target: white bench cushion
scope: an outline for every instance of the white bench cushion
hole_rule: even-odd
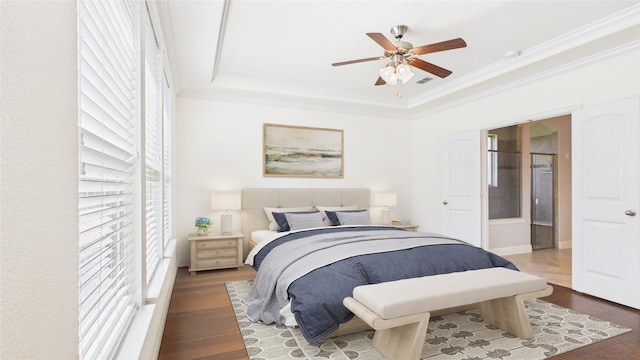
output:
[[[385,320],[413,314],[472,304],[478,302],[542,290],[548,286],[545,279],[521,272],[500,267],[495,268],[483,269],[406,279],[377,284],[365,285],[356,287],[353,292],[353,298]]]

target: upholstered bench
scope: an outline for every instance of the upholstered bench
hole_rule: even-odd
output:
[[[490,268],[408,279],[356,287],[353,292],[353,297],[347,297],[342,301],[345,306],[376,331],[373,340],[373,346],[388,359],[419,359],[425,338],[431,313],[438,310],[458,307],[477,303],[484,321],[524,339],[531,339],[533,335],[525,310],[523,300],[550,295],[553,290],[543,278],[517,271],[504,268]]]

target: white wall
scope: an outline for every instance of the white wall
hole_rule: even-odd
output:
[[[76,1],[0,1],[2,58],[1,77],[1,182],[0,309],[0,359],[19,359],[53,357],[71,359],[78,357],[78,203],[77,54]]]
[[[237,191],[245,187],[315,187],[319,188],[364,187],[376,191],[393,191],[398,193],[398,206],[392,209],[392,216],[409,219],[411,215],[411,163],[410,122],[396,119],[389,119],[307,110],[300,108],[264,105],[188,97],[179,97],[176,117],[177,133],[175,141],[177,156],[175,163],[177,188],[175,214],[177,218],[178,254],[178,266],[188,265],[189,257],[187,235],[195,230],[193,223],[197,216],[210,216],[214,222],[213,232],[219,232],[219,214],[211,211],[211,194],[215,191]],[[344,129],[344,179],[263,177],[263,123],[271,123],[337,129]],[[240,217],[237,212],[233,218],[235,231],[240,231]],[[374,222],[379,219],[379,209],[371,209]]]
[[[517,87],[508,88],[501,92],[493,93],[453,108],[425,116],[413,122],[413,141],[412,156],[414,169],[413,186],[413,221],[421,226],[422,230],[441,232],[441,194],[442,190],[441,177],[441,140],[447,133],[477,129],[495,128],[526,119],[540,119],[542,114],[557,115],[557,110],[575,106],[590,106],[608,102],[640,94],[640,51],[636,48],[626,52],[609,56],[597,61],[572,69],[566,69],[553,75],[523,84]],[[522,245],[519,239],[514,239],[514,246]]]

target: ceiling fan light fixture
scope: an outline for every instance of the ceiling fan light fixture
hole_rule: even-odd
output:
[[[402,83],[407,83],[414,75],[414,74],[411,70],[410,66],[409,66],[405,64],[401,64],[396,67],[396,75],[398,79],[402,81]]]
[[[385,67],[379,70],[379,74],[380,76],[385,82],[390,83],[392,76],[397,82],[397,78],[395,74],[396,70],[395,67],[391,64],[390,64]]]
[[[390,85],[396,85],[398,82],[398,78],[395,73],[393,74],[392,74],[388,81],[385,82]]]

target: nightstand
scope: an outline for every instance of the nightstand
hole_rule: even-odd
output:
[[[195,275],[196,271],[205,270],[231,268],[241,268],[243,265],[242,259],[243,255],[243,247],[244,233],[197,235],[193,233],[188,236],[190,244],[190,264],[189,269],[191,275]]]
[[[417,232],[419,227],[419,225],[415,225],[409,224],[404,223],[404,224],[394,224],[390,225],[392,226],[408,230],[408,231]]]

